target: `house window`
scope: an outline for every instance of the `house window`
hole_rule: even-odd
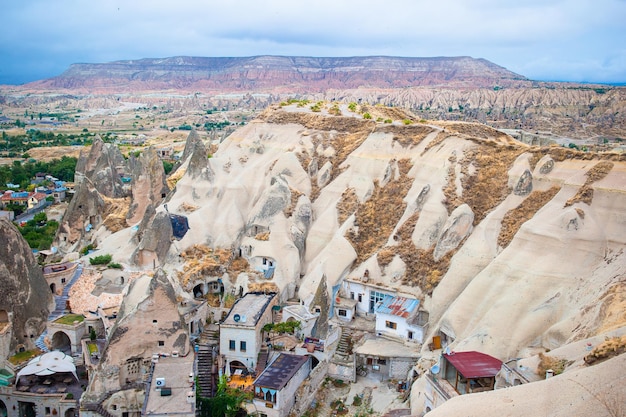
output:
[[[351,299],[355,299],[355,294],[354,292],[350,292],[350,297]]]
[[[367,362],[366,360],[367,365],[372,365],[373,363],[373,359],[371,358],[367,358]]]
[[[347,317],[347,311],[344,309],[339,309],[338,311],[338,315],[343,317]]]
[[[378,362],[377,360],[378,365],[386,365],[386,359],[378,359]]]
[[[45,407],[45,414],[50,414],[51,412],[51,411],[50,407]]]
[[[386,294],[375,291],[371,291],[370,294],[370,313],[373,313],[375,307],[377,303],[383,300],[386,295]]]
[[[246,352],[247,345],[246,341],[240,341],[240,351],[242,352]]]
[[[65,278],[61,278],[61,282],[63,285],[66,281],[66,279]]]
[[[154,318],[152,322],[155,323],[159,322],[155,319]]]
[[[236,347],[236,341],[234,340],[229,340],[229,350],[234,351],[235,351]]]
[[[359,303],[362,302],[362,298],[363,294],[358,294],[358,301]]]
[[[412,340],[413,338],[414,340],[414,335],[413,331],[408,331],[408,339]]]
[[[395,329],[397,329],[397,323],[389,321],[386,321],[385,324],[386,328]]]
[[[162,340],[158,341],[158,346],[164,346],[164,341],[160,341]]]

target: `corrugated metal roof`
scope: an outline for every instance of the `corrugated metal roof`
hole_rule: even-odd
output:
[[[386,295],[375,310],[376,313],[391,314],[399,317],[408,318],[411,314],[419,306],[419,300],[396,296],[392,296]]]
[[[309,358],[308,356],[293,355],[281,353],[261,374],[254,382],[254,385],[278,390],[282,389],[301,368],[304,365],[308,362]]]
[[[489,355],[480,352],[472,351],[465,352],[457,352],[443,355],[446,360],[451,364],[466,378],[494,377],[501,370],[502,361]]]

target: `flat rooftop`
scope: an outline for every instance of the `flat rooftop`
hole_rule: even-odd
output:
[[[274,293],[266,293],[255,292],[245,294],[242,298],[238,299],[231,309],[228,315],[222,323],[222,325],[245,327],[250,327],[254,328],[272,300],[277,295]]]
[[[413,358],[417,359],[421,356],[417,345],[413,346],[413,344],[408,345],[381,337],[377,337],[375,338],[369,339],[355,349],[355,353],[360,355],[386,357],[409,358]]]
[[[189,355],[186,357],[161,357],[154,367],[149,392],[146,393],[148,396],[145,413],[146,416],[174,415],[195,415],[195,400],[194,383],[189,381],[189,376],[193,371],[194,355]],[[157,390],[156,378],[165,378],[165,387],[171,390],[171,395],[162,396],[162,390]],[[188,404],[187,400],[188,393],[193,393],[193,402]]]

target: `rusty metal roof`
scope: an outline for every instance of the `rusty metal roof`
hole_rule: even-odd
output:
[[[396,296],[392,296],[386,295],[374,311],[377,313],[389,314],[404,318],[408,318],[417,308],[419,304],[419,300]]]
[[[443,355],[446,360],[451,364],[466,378],[494,377],[501,370],[502,361],[489,355],[480,352],[472,351],[465,352],[455,352]]]

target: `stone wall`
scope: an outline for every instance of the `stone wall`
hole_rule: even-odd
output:
[[[319,363],[311,372],[308,378],[307,378],[296,392],[296,400],[289,415],[290,416],[302,416],[310,406],[314,399],[318,389],[327,375],[329,363],[325,361]]]

